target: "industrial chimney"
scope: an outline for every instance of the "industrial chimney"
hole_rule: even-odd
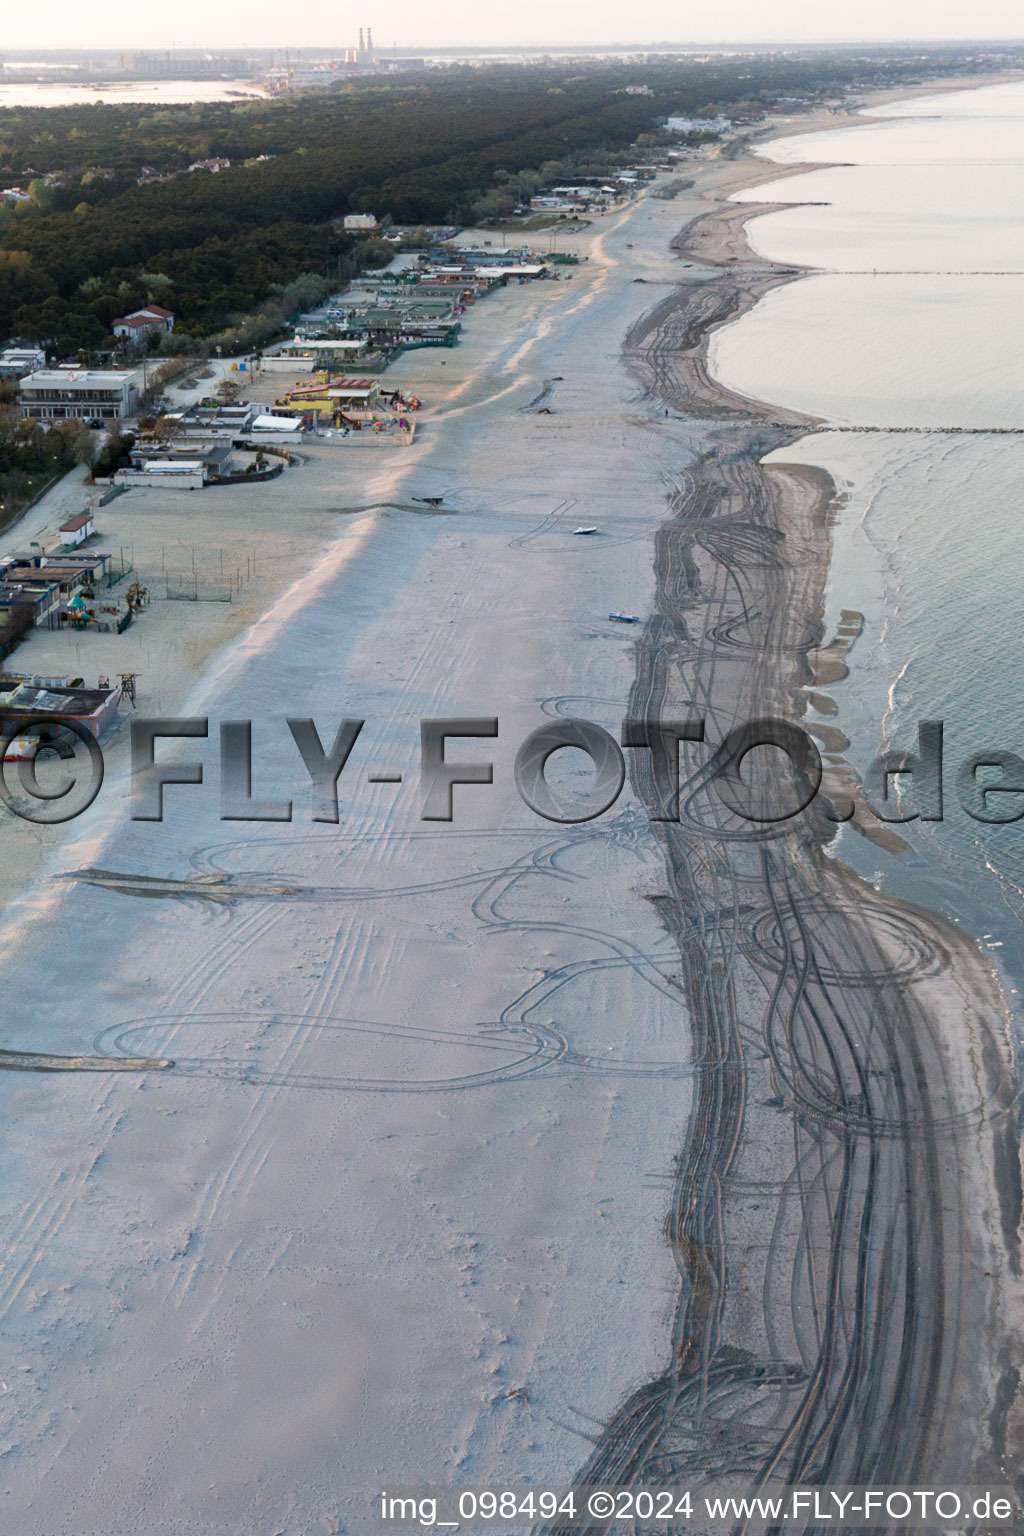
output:
[[[361,26],[359,32],[359,50],[360,54],[364,52],[364,35],[363,28]]]
[[[373,48],[372,37],[372,30],[367,27],[367,41],[366,45],[368,53],[372,53]]]

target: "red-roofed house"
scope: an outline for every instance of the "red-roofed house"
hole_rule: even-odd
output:
[[[113,332],[116,336],[141,338],[147,332],[154,329],[160,329],[170,332],[174,326],[174,314],[156,305],[149,305],[140,310],[114,320],[112,326]]]
[[[62,546],[66,548],[73,547],[84,542],[93,535],[95,531],[93,513],[87,512],[73,517],[61,525],[59,529]]]

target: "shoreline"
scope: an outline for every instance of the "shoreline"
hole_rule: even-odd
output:
[[[936,913],[885,897],[827,853],[837,828],[821,798],[801,829],[782,822],[752,835],[711,802],[692,749],[681,746],[688,772],[686,814],[661,829],[673,905],[662,914],[678,942],[702,1072],[666,1231],[681,1276],[666,1371],[623,1403],[579,1477],[623,1481],[675,1476],[691,1485],[743,1474],[757,1488],[809,1478],[827,1467],[826,1481],[993,1477],[1018,1460],[1022,1415],[1015,1359],[1024,1311],[1020,1282],[1020,1153],[1013,1110],[1018,1084],[1008,1009],[993,969],[970,938]],[[632,713],[654,724],[699,698],[715,740],[738,718],[802,718],[809,686],[834,680],[838,659],[821,628],[837,490],[827,470],[761,460],[819,422],[719,388],[707,371],[708,338],[774,287],[804,274],[758,257],[744,241],[745,224],[772,204],[706,211],[672,243],[678,255],[703,264],[629,332],[623,353],[649,393],[701,418],[698,463],[676,492],[658,546],[658,605],[640,640]],[[634,769],[635,792],[653,810],[666,788],[646,761]],[[732,1399],[769,1415],[772,1432],[762,1440]],[[981,1271],[996,1280],[986,1297],[971,1280]],[[777,1188],[777,1199],[753,1199],[753,1189]],[[863,1161],[872,1146],[886,1173]]]
[[[10,1519],[27,1536],[46,1536],[73,1498],[77,1522],[105,1536],[154,1525],[177,1530],[363,1528],[385,1456],[388,1487],[437,1475],[482,1484],[510,1470],[545,1487],[567,1482],[583,1436],[602,1468],[686,1483],[731,1467],[880,1483],[909,1465],[956,1476],[989,1414],[995,1449],[1014,1438],[1016,1351],[985,1355],[1001,1306],[1016,1318],[1017,1289],[1000,1249],[1018,1213],[987,1170],[1011,1167],[1006,1060],[991,1025],[992,981],[962,958],[966,942],[823,864],[824,816],[794,835],[742,836],[686,756],[681,823],[651,821],[665,787],[656,753],[630,753],[638,801],[590,824],[555,829],[527,818],[512,782],[514,749],[545,719],[581,715],[618,733],[621,717],[676,718],[700,700],[714,736],[742,717],[787,711],[823,649],[819,583],[830,536],[820,473],[763,467],[758,454],[797,433],[731,399],[717,416],[674,415],[657,390],[690,399],[674,343],[727,301],[730,268],[685,271],[670,241],[687,206],[644,200],[594,234],[589,279],[474,314],[482,325],[411,457],[388,457],[368,495],[345,473],[323,470],[323,504],[302,506],[343,568],[205,661],[187,707],[257,719],[257,794],[298,791],[261,736],[269,700],[324,723],[368,718],[344,781],[342,826],[313,828],[304,793],[291,826],[224,827],[211,791],[172,790],[164,826],[121,825],[102,852],[113,882],[37,881],[37,908],[8,961],[13,994],[36,1001],[10,1020],[7,1044],[175,1060],[167,1072],[0,1077],[11,1141],[4,1200],[13,1267],[7,1302]],[[501,715],[500,739],[466,744],[470,760],[494,757],[494,787],[457,790],[458,827],[420,826],[416,757],[422,716]],[[729,168],[710,164],[689,212],[712,212]],[[437,490],[452,510],[438,517],[379,506]],[[366,773],[403,769],[405,787],[370,786]],[[174,875],[159,901],[132,874]],[[654,325],[640,311],[665,291],[675,300]],[[281,504],[267,503],[268,538],[281,540]],[[610,610],[650,616],[628,630],[607,621]],[[295,502],[283,526],[307,557]],[[445,379],[454,358],[423,362]]]
[[[91,665],[112,676],[123,668],[122,651],[133,670],[140,671],[139,701],[162,712],[181,707],[186,697],[200,690],[209,667],[264,619],[292,585],[312,569],[334,542],[333,516],[315,505],[333,499],[325,482],[313,487],[313,503],[283,561],[274,555],[278,547],[273,505],[281,501],[281,486],[290,484],[288,477],[259,492],[268,509],[252,538],[253,566],[277,564],[277,579],[256,578],[220,623],[209,624],[210,606],[204,615],[182,611],[200,605],[177,604],[182,621],[181,640],[170,636],[167,624],[139,656],[134,648],[149,637],[132,626],[122,647],[103,649]],[[692,338],[675,336],[668,316],[664,351],[673,367],[677,356],[686,374],[687,393],[711,413],[759,414],[766,423],[813,428],[824,423],[804,413],[769,405],[726,390],[707,376],[706,341],[714,329],[739,317],[773,287],[795,280],[806,271],[759,260],[746,244],[743,230],[749,220],[781,204],[728,204],[728,196],[744,187],[818,168],[818,163],[778,167],[754,157],[744,166],[712,155],[697,164],[696,170],[714,183],[709,196],[717,205],[718,221],[708,221],[714,231],[690,230],[701,242],[693,247],[693,259],[716,267],[760,263],[759,269],[744,277],[742,293],[735,295],[739,272],[707,293],[708,312],[699,317],[694,335],[704,343],[691,351]],[[413,455],[418,458],[425,448],[423,427],[430,442],[442,428],[449,409],[486,369],[491,338],[478,336],[482,315],[486,332],[492,309],[481,305],[474,313],[474,327],[448,359],[445,377],[428,353],[417,353],[393,370],[394,379],[427,399]],[[171,530],[182,526],[180,493],[136,489],[106,512],[116,527],[115,537],[134,548],[157,507],[167,529],[153,547],[153,560],[160,545],[181,550],[180,562],[188,564],[188,546],[207,544],[212,558],[216,545],[245,538],[248,531],[230,511],[215,540],[207,536],[211,520],[203,513],[198,520],[208,531],[197,535],[195,518],[190,518],[184,536]],[[309,461],[287,503],[302,502],[309,468],[324,482],[324,466],[333,459],[359,493],[344,495],[345,505],[333,510],[344,515],[385,507],[391,492],[373,488],[386,470],[401,471],[404,462],[394,454],[362,455],[359,464],[323,448],[303,451]],[[826,109],[754,131],[750,142],[849,127],[857,112],[899,100],[997,84],[988,76],[916,87],[870,92],[843,118]],[[47,858],[65,841],[63,831],[29,827],[8,817],[6,833],[15,853],[0,873],[0,912],[25,893]],[[88,493],[77,467],[51,486],[39,503],[23,510],[4,533],[10,542],[28,517],[34,533],[39,515],[52,516],[53,526],[79,506]],[[12,671],[67,672],[67,658],[35,630],[29,643],[13,654]],[[112,775],[123,771],[128,759],[123,723],[106,744]],[[606,225],[596,221],[586,232],[566,239],[566,248],[586,252],[599,243]],[[570,295],[599,276],[599,269],[579,267]],[[544,294],[544,307],[557,314],[556,294]],[[160,610],[150,607],[142,622],[148,630]],[[72,672],[87,670],[80,654]],[[203,493],[232,496],[234,491]]]

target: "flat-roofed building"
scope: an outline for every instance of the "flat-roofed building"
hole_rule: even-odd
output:
[[[286,403],[298,409],[324,407],[324,401],[330,409],[349,407],[359,407],[363,410],[371,410],[378,397],[379,384],[378,379],[335,378],[328,384],[311,384],[304,389],[289,390]]]
[[[344,358],[357,356],[368,349],[368,339],[364,337],[343,339],[334,337],[314,338],[310,339],[297,337],[292,341],[282,345],[277,355],[295,359],[315,359],[319,356]],[[271,359],[264,355],[262,362],[264,368]]]
[[[298,437],[301,433],[303,424],[300,417],[292,417],[274,413],[268,413],[256,417],[252,425],[252,438],[258,442],[263,435],[279,434],[288,437]]]
[[[515,276],[534,278],[546,276],[548,270],[546,263],[535,261],[525,261],[511,259],[501,262],[489,262],[485,265],[479,266],[472,262],[452,268],[438,267],[424,283],[442,282],[449,286],[456,285],[462,280],[488,286],[498,282],[504,277]]]
[[[111,555],[100,551],[82,552],[62,547],[56,555],[48,556],[37,549],[0,555],[0,581],[5,580],[7,572],[15,565],[31,569],[35,574],[36,579],[43,579],[41,575],[51,562],[63,568],[80,568],[87,572],[89,581],[94,584],[106,581],[108,567],[111,561]]]
[[[58,628],[58,616],[61,597],[59,583],[39,580],[15,583],[0,583],[0,622],[7,619],[14,611],[21,610],[30,616],[32,626]]]
[[[90,587],[92,579],[90,569],[82,564],[66,565],[58,563],[49,563],[43,568],[27,565],[11,565],[3,572],[3,581],[5,585],[17,587],[24,584],[37,585],[42,581],[47,585],[55,584],[59,589],[60,597],[65,600],[82,588]]]
[[[202,459],[153,459],[143,460],[138,467],[118,470],[114,478],[114,484],[128,486],[149,486],[160,484],[177,489],[202,489],[205,483],[205,471]]]
[[[453,261],[458,262],[469,262],[477,265],[494,264],[503,264],[516,261],[530,261],[534,259],[534,253],[530,246],[510,247],[495,247],[488,245],[456,246],[439,258],[440,264],[446,265]]]
[[[87,689],[60,686],[45,688],[20,683],[8,692],[0,692],[0,727],[8,731],[12,725],[28,718],[41,717],[40,732],[44,739],[71,734],[74,721],[97,739],[105,734],[117,720],[117,706],[122,694],[122,687]]]
[[[180,433],[186,437],[202,437],[208,439],[228,438],[246,433],[251,425],[257,409],[250,403],[229,404],[201,402],[185,412],[180,419]]]
[[[19,399],[23,418],[40,421],[90,420],[111,422],[133,415],[138,405],[140,375],[138,371],[57,369],[42,369],[29,374],[19,382]]]
[[[713,117],[699,118],[677,115],[668,117],[665,125],[668,131],[691,134],[695,133],[713,135],[719,135],[730,130],[732,126],[731,120],[719,114]]]
[[[0,378],[11,379],[19,379],[46,365],[46,356],[44,350],[37,348],[28,348],[12,347],[0,352]]]
[[[429,340],[443,344],[452,344],[459,329],[458,321],[447,322],[413,316],[404,309],[395,309],[373,306],[350,312],[345,328],[350,334],[366,335],[376,344],[392,347],[401,343],[419,340]],[[470,280],[465,275],[452,279],[452,283],[467,284]],[[446,300],[445,309],[452,310],[451,302]]]

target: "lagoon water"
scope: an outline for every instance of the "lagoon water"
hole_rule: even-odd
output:
[[[956,768],[968,754],[988,747],[1024,753],[1024,438],[1005,429],[1024,429],[1024,84],[1004,84],[886,107],[885,119],[847,129],[777,141],[765,151],[781,163],[840,162],[740,194],[741,200],[816,203],[763,216],[749,225],[751,245],[766,256],[819,270],[778,290],[713,340],[712,371],[734,390],[804,410],[831,425],[877,430],[815,432],[774,457],[825,466],[848,499],[836,526],[826,617],[832,632],[844,608],[865,613],[865,630],[852,651],[850,678],[829,690],[839,711],[828,719],[850,738],[849,759],[862,772],[881,746],[913,750],[919,719],[945,721],[946,815],[942,824],[910,824],[911,854],[893,859],[847,828],[836,844],[841,857],[893,892],[938,906],[976,930],[1006,971],[1008,986],[1024,996],[1024,822],[986,827],[968,818],[956,800]],[[1000,799],[1024,812],[1024,794]]]
[[[104,104],[150,104],[158,106],[216,102],[247,98],[262,98],[266,93],[241,80],[140,80],[107,84],[45,83],[11,81],[9,75],[0,85],[0,108],[33,107],[59,107]]]

